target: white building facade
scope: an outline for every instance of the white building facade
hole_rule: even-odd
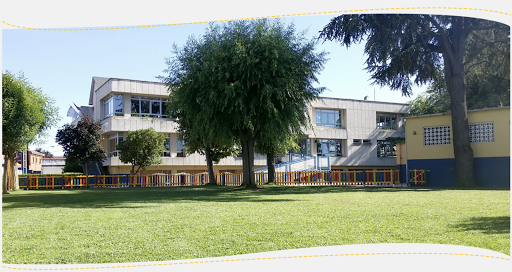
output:
[[[332,169],[396,169],[396,160],[393,156],[393,147],[387,144],[386,137],[404,137],[403,115],[408,112],[408,106],[404,104],[329,98],[322,98],[312,103],[311,111],[312,129],[305,131],[302,154],[313,156],[329,157]],[[93,77],[91,87],[89,103],[93,108],[92,113],[94,121],[101,120],[104,137],[102,144],[107,151],[108,157],[102,163],[109,174],[125,174],[130,172],[131,166],[120,162],[116,145],[126,137],[128,131],[151,128],[166,136],[165,149],[162,154],[163,164],[148,167],[142,174],[164,173],[173,174],[182,172],[193,173],[205,172],[207,168],[205,157],[196,153],[192,154],[185,154],[183,143],[178,139],[177,124],[165,115],[165,102],[170,94],[164,83],[114,78]],[[225,172],[238,173],[242,171],[242,157],[227,157],[214,166],[214,172]],[[256,168],[266,166],[266,156],[256,154],[254,163]]]

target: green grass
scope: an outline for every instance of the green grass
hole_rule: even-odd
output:
[[[471,190],[374,188],[264,186],[262,190],[253,191],[230,187],[205,186],[196,187],[94,189],[18,191],[3,196],[2,232],[3,262],[13,264],[47,264],[157,261],[222,256],[299,248],[338,245],[384,243],[428,243],[462,245],[488,249],[510,255],[510,190]]]

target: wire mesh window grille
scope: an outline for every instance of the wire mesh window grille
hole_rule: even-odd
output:
[[[469,124],[469,129],[470,139],[471,143],[494,142],[494,126],[493,122],[488,122],[484,123],[481,123]]]
[[[424,127],[423,135],[424,143],[425,146],[438,145],[447,145],[451,144],[451,130],[450,126],[438,126],[434,127]]]

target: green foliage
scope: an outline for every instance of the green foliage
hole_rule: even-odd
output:
[[[79,122],[75,125],[66,124],[63,128],[57,131],[56,140],[57,143],[62,146],[67,162],[83,165],[89,162],[96,162],[106,158],[106,153],[100,143],[103,137],[101,130],[101,122],[95,122],[90,116],[83,116]]]
[[[148,129],[144,129],[133,131],[129,131],[126,139],[118,144],[117,148],[120,152],[119,159],[124,163],[130,163],[132,166],[131,174],[138,174],[141,168],[145,170],[147,166],[163,163],[161,158],[164,147],[165,136],[156,132],[152,127]],[[135,166],[139,167],[135,171]]]
[[[66,159],[65,161],[65,165],[62,171],[64,172],[62,173],[74,172],[78,173],[82,173],[83,175],[83,169],[81,165],[75,162],[76,163],[71,162],[70,160]]]
[[[388,137],[385,139],[393,144],[404,144],[405,142],[405,138],[403,137]]]
[[[58,110],[53,99],[42,93],[41,89],[33,87],[21,72],[17,76],[7,71],[2,74],[2,153],[5,157],[4,172],[2,185],[3,193],[7,193],[7,178],[14,181],[14,189],[17,189],[17,173],[15,163],[17,153],[26,149],[29,143],[40,143],[44,137],[46,132],[50,127],[55,126],[60,119],[58,115]],[[7,166],[9,160],[10,170]]]
[[[426,93],[418,95],[417,98],[409,102],[410,108],[409,115],[414,116],[448,112],[450,109],[450,100],[449,96],[447,92],[439,92],[433,91],[429,89]]]
[[[468,38],[465,48],[465,54],[473,60],[466,65],[466,98],[467,108],[471,110],[478,109],[508,106],[510,105],[510,41],[507,29],[500,28],[486,30],[481,33],[471,33]],[[433,84],[428,88],[427,92],[410,102],[411,108],[410,115],[422,115],[438,113],[442,113],[450,111],[450,97],[448,93],[444,76],[441,72],[435,79]]]
[[[231,22],[224,24],[211,24],[204,35],[199,39],[191,37],[183,48],[174,47],[174,57],[167,60],[169,75],[162,79],[169,85],[171,92],[168,107],[170,114],[180,126],[180,134],[190,147],[204,146],[209,143],[220,148],[229,148],[238,142],[242,147],[244,170],[244,186],[255,186],[252,173],[254,143],[264,138],[263,133],[272,133],[273,137],[268,137],[265,142],[279,141],[292,134],[300,133],[303,125],[309,124],[309,116],[306,107],[325,89],[312,86],[317,80],[316,75],[323,67],[325,60],[325,53],[314,53],[316,42],[306,40],[304,34],[297,35],[293,24],[286,27],[278,20],[252,20]]]
[[[46,158],[52,158],[54,157],[53,153],[50,152],[50,151],[42,149],[42,148],[39,147],[34,150],[41,153],[43,153],[43,156]]]
[[[55,126],[60,119],[58,115],[58,108],[54,106],[55,102],[53,99],[42,93],[41,89],[33,87],[29,81],[21,73],[16,76],[8,71],[2,73],[2,153],[13,148],[18,151],[24,150],[28,144],[45,136],[45,133],[50,127]]]
[[[466,73],[476,67],[491,67],[499,61],[506,63],[509,59],[510,29],[507,25],[480,19],[452,16],[434,15],[398,14],[354,14],[335,17],[320,33],[319,39],[330,40],[335,40],[348,47],[353,43],[358,43],[366,39],[365,52],[368,56],[366,61],[367,69],[376,84],[387,85],[394,90],[401,90],[403,95],[410,95],[412,84],[419,84],[434,83],[440,79],[440,72],[447,68],[447,64],[443,62],[443,57],[461,52],[449,50],[450,45],[455,46],[455,41],[449,39],[458,35],[465,48],[466,62],[462,64]],[[507,74],[508,65],[498,65],[506,70],[501,74]],[[460,28],[463,32],[459,33]]]
[[[506,63],[510,53],[504,57],[499,52],[505,52],[510,45],[510,27],[500,23],[481,19],[455,16],[410,14],[352,14],[335,17],[320,33],[319,39],[335,40],[346,46],[366,40],[365,53],[368,57],[366,61],[367,69],[371,74],[374,84],[387,85],[393,90],[400,90],[403,95],[410,96],[413,84],[420,85],[430,83],[438,83],[443,73],[450,100],[450,109],[452,121],[454,154],[455,158],[457,184],[461,186],[473,186],[475,183],[473,161],[473,153],[470,143],[467,116],[466,89],[467,75],[475,68],[485,69],[501,62]],[[412,109],[416,112],[434,112],[439,105],[421,96]],[[507,64],[499,67],[511,66]]]

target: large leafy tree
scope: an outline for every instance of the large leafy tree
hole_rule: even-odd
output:
[[[178,129],[179,138],[184,142],[186,148],[186,152],[190,154],[196,152],[205,155],[206,159],[210,185],[217,185],[212,163],[218,163],[221,159],[234,154],[235,150],[234,137],[226,133],[217,133],[218,130],[226,129],[222,123],[213,123],[212,118],[219,122],[221,121],[210,114],[207,108],[201,108],[199,103],[200,99],[194,99],[200,88],[208,88],[206,84],[200,84],[204,79],[197,66],[200,62],[199,54],[199,50],[205,50],[199,42],[191,45],[191,41],[186,45],[190,47],[195,47],[196,51],[178,50],[175,45],[175,53],[176,59],[173,61],[182,63],[188,74],[188,84],[181,84],[171,91],[167,106],[168,114],[179,124]],[[169,68],[168,72],[185,72]],[[206,122],[210,126],[203,126]],[[173,63],[168,59],[168,64]]]
[[[88,168],[87,166],[88,162],[97,162],[105,158],[106,158],[106,152],[100,143],[103,137],[101,130],[101,121],[94,122],[91,116],[82,116],[76,125],[71,125],[67,124],[57,131],[56,138],[56,142],[61,145],[64,151],[64,155],[69,163],[77,163],[83,166],[86,175],[88,175]]]
[[[125,140],[120,142],[117,147],[120,152],[119,159],[124,163],[129,163],[132,165],[131,174],[133,175],[139,173],[140,169],[146,170],[146,167],[162,163],[161,155],[164,150],[165,135],[156,132],[152,127],[148,129],[142,129],[134,131],[129,131]],[[135,169],[136,165],[138,169]]]
[[[433,82],[442,70],[450,99],[457,185],[471,186],[475,184],[473,161],[473,153],[470,144],[466,99],[466,75],[468,71],[487,62],[492,65],[493,61],[482,57],[484,52],[493,46],[508,42],[502,39],[503,35],[488,35],[505,32],[508,41],[510,28],[502,23],[472,18],[453,16],[401,14],[362,14],[360,15],[344,15],[334,18],[320,33],[320,39],[337,41],[346,46],[366,40],[365,53],[368,57],[366,61],[367,68],[376,84],[387,85],[392,89],[399,90],[405,95],[411,95],[411,87],[414,83],[419,85]],[[467,54],[467,46],[471,46],[475,49],[471,54]]]
[[[473,61],[466,70],[466,101],[468,110],[508,106],[510,105],[510,41],[507,29],[499,29],[497,30],[488,30],[473,34],[477,36],[480,43],[476,42],[470,42],[465,46],[466,56],[472,56],[478,54],[478,58],[472,57]],[[446,87],[446,83],[441,73],[426,92],[410,102],[411,108],[410,115],[421,115],[446,112],[450,111],[450,97]],[[476,40],[471,35],[467,38],[472,41]],[[485,41],[487,46],[483,48],[481,41]]]
[[[169,76],[165,78],[171,89],[171,102],[174,92],[188,92],[186,100],[191,105],[185,114],[196,123],[196,129],[204,130],[205,141],[222,142],[239,142],[242,148],[243,170],[243,186],[248,187],[255,187],[254,172],[254,145],[260,138],[268,125],[273,125],[275,133],[286,134],[299,133],[301,129],[300,124],[309,124],[309,117],[306,110],[311,101],[316,98],[324,89],[314,87],[313,83],[317,81],[316,75],[323,67],[325,53],[314,53],[316,42],[306,40],[303,34],[296,35],[294,25],[284,26],[280,20],[252,20],[231,22],[220,25],[213,23],[200,40],[191,37],[183,49],[175,49],[175,58],[169,60]],[[183,55],[191,55],[184,63],[179,57]],[[181,111],[185,109],[175,109]]]
[[[2,153],[4,156],[3,180],[2,185],[3,193],[7,193],[7,177],[12,181],[14,190],[19,188],[16,165],[17,153],[26,149],[29,143],[40,141],[46,135],[45,133],[48,129],[56,124],[60,118],[58,116],[58,108],[54,106],[54,100],[46,95],[38,88],[33,87],[29,81],[21,73],[17,76],[6,70],[2,75]]]

